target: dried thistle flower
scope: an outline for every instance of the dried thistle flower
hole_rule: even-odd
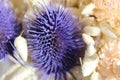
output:
[[[80,24],[72,17],[73,15],[67,10],[59,5],[55,4],[50,4],[49,6],[45,6],[45,4],[41,4],[43,8],[44,9],[39,10],[37,7],[38,13],[39,14],[35,13],[35,18],[33,19],[28,19],[27,28],[26,27],[27,32],[26,36],[27,36],[28,45],[29,49],[28,49],[31,54],[31,56],[34,66],[45,72],[45,74],[53,74],[55,75],[54,79],[57,80],[63,80],[61,79],[67,80],[67,78],[66,73],[69,72],[72,74],[70,71],[70,69],[77,65],[79,61],[79,56],[82,52],[79,50],[85,46],[85,44],[82,39],[81,34],[80,32],[81,28]]]
[[[5,2],[5,0],[0,0],[0,60],[4,59],[7,53],[8,54],[9,54],[15,58],[13,54],[13,50],[15,49],[13,46],[13,42],[15,38],[20,32],[21,29],[19,28],[21,27],[17,27],[17,19],[10,6],[9,1]]]

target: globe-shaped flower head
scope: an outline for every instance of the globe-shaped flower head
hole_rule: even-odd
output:
[[[63,80],[61,79],[67,80],[66,76],[66,72],[69,72],[71,68],[72,68],[78,64],[79,60],[79,55],[81,54],[80,49],[84,47],[85,45],[81,37],[81,33],[80,30],[81,26],[79,26],[79,21],[78,23],[74,17],[73,19],[73,16],[68,10],[64,8],[59,5],[59,6],[56,4],[51,4],[48,6],[42,5],[42,9],[37,8],[38,11],[39,12],[34,14],[36,18],[28,19],[27,28],[26,27],[27,33],[27,38],[29,50],[30,55],[35,67],[43,71],[47,74],[54,74],[55,76],[54,80]]]
[[[10,53],[9,54],[13,55],[13,51],[12,53],[13,49],[13,46],[12,48],[13,42],[15,38],[20,32],[19,28],[20,30],[20,28],[16,26],[17,24],[17,19],[14,13],[13,12],[11,6],[10,8],[9,0],[8,1],[6,0],[0,0],[0,60],[4,59],[6,55],[6,54]]]

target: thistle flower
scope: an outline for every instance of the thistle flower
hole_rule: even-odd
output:
[[[17,26],[17,19],[15,15],[14,13],[13,15],[13,12],[9,4],[9,2],[5,2],[5,0],[0,0],[0,60],[4,59],[7,53],[8,54],[9,54],[13,56],[13,48],[14,50],[13,46],[12,48],[13,42],[15,38],[20,32],[20,28],[18,27]]]
[[[70,69],[77,65],[79,60],[79,55],[81,54],[80,49],[84,47],[85,45],[81,37],[80,29],[81,27],[79,23],[73,17],[72,18],[73,14],[67,12],[69,11],[59,5],[55,4],[51,4],[47,6],[43,5],[42,6],[43,9],[41,9],[37,8],[38,12],[38,14],[34,12],[35,14],[35,18],[33,19],[28,19],[27,27],[26,29],[27,33],[26,33],[28,44],[29,52],[34,66],[41,70],[45,72],[45,74],[54,74],[55,76],[54,80],[63,80],[61,79],[67,80],[66,72],[70,72]]]

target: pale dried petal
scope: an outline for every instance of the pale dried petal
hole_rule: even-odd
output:
[[[94,71],[91,76],[90,79],[91,80],[101,80],[100,74],[98,72]]]
[[[83,10],[81,14],[86,16],[90,16],[88,15],[92,14],[93,10],[95,7],[96,6],[92,3],[91,3],[87,5]]]
[[[86,60],[83,60],[82,71],[82,73],[84,77],[89,76],[94,70],[95,72],[96,66],[97,68],[98,61],[99,59],[97,54],[95,54],[95,55],[89,58],[86,58]]]
[[[19,36],[15,39],[14,44],[15,46],[21,56],[24,61],[27,61],[28,55],[27,43],[26,39],[21,36]]]
[[[82,73],[84,77],[88,76],[94,71],[95,71],[96,68],[99,60],[98,55],[96,53],[96,49],[94,47],[95,42],[94,42],[93,38],[88,35],[84,33],[82,36],[83,36],[83,39],[87,46],[87,48],[85,52],[85,55],[83,60],[82,69]]]
[[[85,52],[85,56],[87,57],[94,56],[92,55],[96,54],[96,48],[95,50],[94,45],[90,44],[89,46],[88,44],[86,51]]]
[[[112,29],[109,29],[111,28],[107,26],[109,25],[102,23],[100,24],[100,28],[102,32],[105,36],[109,38],[116,39],[117,37],[115,33],[114,33]]]
[[[100,34],[100,29],[98,27],[92,26],[87,26],[84,28],[84,32],[89,35],[92,36],[99,36]]]
[[[93,38],[88,35],[84,33],[83,32],[82,37],[84,41],[87,45],[91,44],[94,45],[95,43],[93,39]]]

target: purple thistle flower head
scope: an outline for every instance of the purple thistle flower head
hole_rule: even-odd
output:
[[[16,16],[13,12],[11,7],[10,6],[9,1],[7,2],[4,1],[6,0],[0,0],[0,60],[4,59],[6,55],[6,54],[10,53],[9,54],[13,55],[13,48],[10,43],[10,41],[13,45],[13,42],[16,36],[18,36],[19,33],[20,35],[20,27],[17,27],[17,20]]]
[[[80,22],[77,22],[75,18],[71,17],[74,15],[70,13],[67,10],[59,5],[59,6],[55,4],[51,4],[48,6],[42,5],[43,10],[39,10],[37,7],[38,13],[39,14],[35,13],[35,18],[33,19],[27,19],[30,20],[27,24],[27,29],[26,27],[27,33],[26,33],[28,44],[29,52],[34,65],[34,66],[43,71],[47,74],[54,74],[55,76],[55,80],[62,80],[64,77],[64,80],[67,80],[66,72],[69,72],[71,68],[72,68],[78,64],[79,60],[79,55],[81,54],[80,49],[86,46],[82,39],[80,30],[81,29],[77,27],[81,27],[79,23]]]

